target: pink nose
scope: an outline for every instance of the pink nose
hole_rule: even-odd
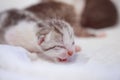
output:
[[[73,55],[73,51],[68,51],[68,55],[71,56]]]

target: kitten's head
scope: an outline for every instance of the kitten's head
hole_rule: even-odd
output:
[[[39,46],[40,46],[43,51],[44,54],[48,56],[52,59],[56,61],[65,61],[75,53],[74,37],[74,35],[73,30],[69,24],[64,21],[60,20],[52,19],[48,20],[47,21],[46,19],[45,24],[39,24],[39,29],[37,33],[38,41]]]

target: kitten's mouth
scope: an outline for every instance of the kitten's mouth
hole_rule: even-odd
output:
[[[61,58],[57,58],[59,62],[66,62],[67,60],[67,58],[63,59]]]

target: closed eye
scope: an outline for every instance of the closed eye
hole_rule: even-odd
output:
[[[43,49],[46,51],[53,49],[57,49],[56,50],[59,48],[67,49],[63,46],[60,46],[56,45],[52,47],[47,48],[49,49]]]

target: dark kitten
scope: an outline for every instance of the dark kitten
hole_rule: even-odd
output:
[[[95,29],[103,28],[115,25],[116,24],[118,19],[118,15],[117,10],[114,4],[109,0],[85,0],[85,7],[82,14],[80,23],[82,23],[80,24],[84,27],[97,28]]]

